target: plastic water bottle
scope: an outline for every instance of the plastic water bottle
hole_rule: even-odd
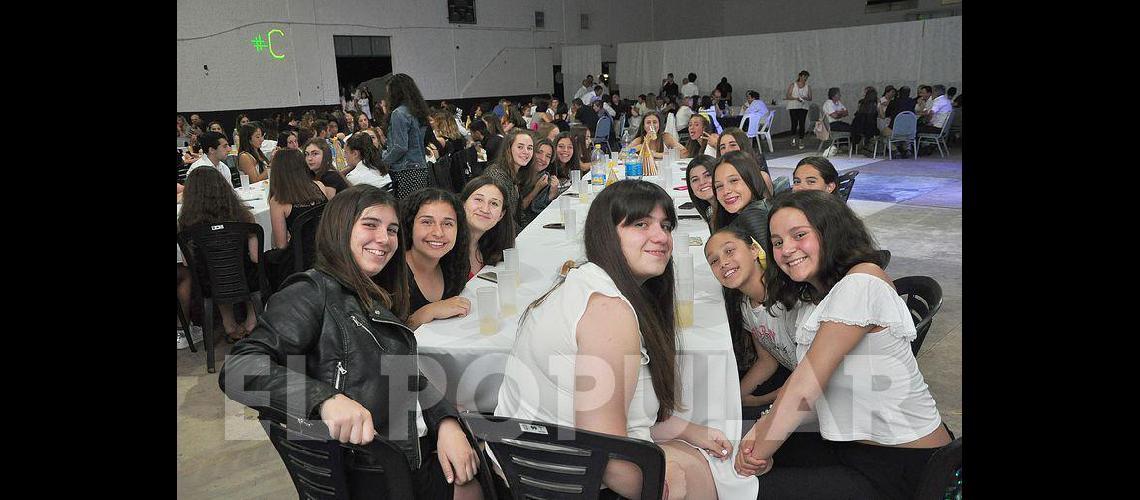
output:
[[[641,179],[644,174],[643,171],[643,164],[637,152],[633,147],[624,153],[625,159],[625,165],[626,177],[629,178]]]
[[[623,149],[624,150],[632,140],[630,132],[628,128],[623,130],[620,138]]]
[[[606,155],[602,152],[600,144],[595,144],[594,150],[591,156],[591,161],[592,165],[591,170],[591,184],[595,186],[604,186],[606,179]]]

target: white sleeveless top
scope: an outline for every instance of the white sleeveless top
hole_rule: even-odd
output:
[[[867,334],[841,361],[816,405],[821,434],[826,439],[834,441],[868,440],[885,445],[895,445],[910,442],[930,434],[941,424],[941,418],[911,350],[910,341],[917,337],[914,323],[905,302],[887,282],[866,273],[850,273],[838,282],[812,312],[797,325],[795,337],[797,359],[802,360],[815,339],[820,322],[827,321],[860,326],[877,325],[885,328],[881,331]]]
[[[495,415],[546,422],[575,428],[574,394],[575,390],[575,357],[577,353],[576,327],[585,311],[590,296],[594,293],[620,298],[633,310],[632,306],[603,269],[591,262],[570,270],[564,282],[548,296],[542,304],[532,309],[519,330],[504,371],[504,379],[499,391]],[[653,387],[648,365],[650,361],[643,342],[639,339],[642,360],[638,373],[638,381],[627,414],[627,435],[631,438],[652,442],[649,427],[655,424],[659,405]]]
[[[797,98],[807,98],[809,93],[809,87],[806,83],[801,89],[795,82],[791,83],[793,100],[786,100],[786,105],[787,109],[809,109],[810,103],[806,102],[800,102]]]

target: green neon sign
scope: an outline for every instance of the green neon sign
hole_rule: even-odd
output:
[[[268,32],[264,38],[259,32],[257,36],[251,39],[251,43],[255,50],[260,53],[267,49],[273,58],[280,60],[285,58],[285,54],[278,54],[273,47],[273,34],[279,34],[282,38],[286,35],[281,29],[273,29]]]

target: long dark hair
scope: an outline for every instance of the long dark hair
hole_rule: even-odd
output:
[[[251,145],[251,136],[258,130],[262,130],[264,137],[264,130],[260,125],[255,122],[250,122],[245,125],[242,125],[239,130],[239,154],[244,153],[249,153],[258,164],[258,170],[260,174],[268,163],[268,159],[260,149]]]
[[[417,213],[423,205],[434,202],[444,202],[450,205],[456,213],[456,236],[454,248],[441,258],[439,264],[443,274],[445,288],[440,300],[459,295],[465,286],[470,272],[469,249],[469,231],[463,206],[454,193],[430,186],[415,192],[400,200],[400,225],[405,228],[406,237],[401,240],[405,252],[413,247],[413,229]]]
[[[666,121],[662,117],[662,113],[655,111],[650,111],[643,115],[642,119],[639,124],[635,138],[642,138],[643,147],[647,147],[656,152],[663,152],[664,146],[663,134],[665,133]],[[646,119],[650,116],[655,116],[658,122],[656,134],[657,138],[654,144],[649,144],[645,137],[647,132],[645,128]]]
[[[705,222],[711,225],[711,220],[709,217],[709,207],[713,205],[708,201],[702,200],[695,194],[695,190],[690,180],[694,168],[700,166],[704,167],[709,172],[710,178],[717,163],[717,159],[707,155],[701,155],[697,156],[691,160],[686,168],[685,177],[685,181],[690,199],[694,207]],[[713,195],[715,201],[715,189]]]
[[[733,151],[722,156],[712,171],[715,186],[715,170],[725,164],[730,164],[735,168],[751,192],[751,200],[749,204],[771,198],[772,196],[763,180],[757,163],[754,158],[742,151]],[[717,202],[710,225],[714,231],[733,223],[738,214],[729,213],[721,204]]]
[[[785,208],[794,208],[802,211],[819,239],[818,274],[823,290],[817,290],[807,282],[796,282],[780,269],[775,261],[774,251],[768,254],[764,280],[768,294],[764,304],[770,310],[777,303],[790,310],[799,301],[819,303],[836,283],[842,279],[855,265],[862,263],[873,263],[881,267],[885,264],[878,250],[878,246],[861,219],[839,198],[823,191],[807,190],[796,192],[783,193],[773,201],[773,205],[769,213],[769,224],[775,212]]]
[[[178,215],[178,231],[200,224],[226,222],[239,222],[254,223],[254,218],[250,210],[246,208],[230,184],[229,179],[225,179],[217,170],[211,167],[199,167],[190,171],[186,178],[182,208]]]
[[[326,197],[320,188],[314,183],[311,173],[304,159],[304,153],[298,150],[286,149],[277,152],[272,161],[273,180],[270,184],[269,197],[279,203],[288,205],[299,204],[306,204],[325,201]]]
[[[577,145],[571,131],[561,131],[555,138],[553,142],[555,149],[555,154],[551,161],[551,165],[560,179],[568,179],[573,171],[580,171],[581,165],[581,161],[578,155]],[[567,163],[563,163],[558,159],[557,152],[557,144],[563,139],[568,139],[574,151],[571,160]]]
[[[866,91],[863,98],[859,102],[858,113],[864,113],[875,114],[877,117],[878,109],[878,99],[879,97],[877,92],[873,87],[869,87]]]
[[[796,170],[797,172],[799,167],[805,165],[809,165],[813,167],[819,172],[824,183],[828,183],[835,184],[837,189],[839,183],[837,170],[827,158],[816,156],[809,156],[800,160],[793,171],[793,185]]]
[[[534,152],[530,162],[516,173],[515,179],[515,183],[519,190],[520,196],[524,196],[530,193],[542,172],[549,172],[553,162],[553,157],[555,153],[553,144],[547,139],[540,139],[535,141],[534,146]],[[544,145],[551,148],[551,163],[541,172],[534,172],[533,167],[539,153],[539,148]]]
[[[685,146],[689,156],[691,157],[699,154],[703,154],[704,146],[700,141],[701,137],[691,137]],[[703,124],[703,131],[708,132],[712,126],[708,118],[704,115],[697,112],[690,116],[690,121],[694,118],[699,118]],[[685,127],[689,126],[686,122]]]
[[[302,146],[302,152],[310,146],[318,148],[322,154],[322,160],[320,165],[316,171],[310,170],[311,177],[318,180],[324,176],[326,172],[332,171],[343,178],[339,171],[333,167],[333,153],[327,141],[318,137],[314,137]]]
[[[533,142],[534,138],[530,131],[523,128],[515,128],[506,134],[505,138],[501,142],[496,158],[488,168],[501,168],[513,179],[517,179],[518,174],[524,170],[529,166],[530,162],[526,165],[514,165],[514,160],[510,150],[517,141],[519,136],[524,135],[530,136]],[[533,162],[533,154],[531,160]]]
[[[389,109],[393,111],[403,104],[410,114],[418,120],[420,125],[428,124],[429,109],[413,78],[403,73],[396,73],[387,83],[387,98]]]
[[[737,289],[733,289],[722,286],[722,294],[724,298],[724,304],[728,320],[730,335],[737,364],[737,368],[739,372],[747,371],[756,361],[758,354],[752,341],[750,333],[743,328],[742,314],[743,316],[742,302],[744,298],[743,292]],[[724,233],[729,233],[744,244],[745,249],[751,249],[752,236],[743,228],[735,226],[727,226],[716,231],[712,234]],[[712,240],[711,234],[708,240]]]
[[[460,198],[464,204],[475,191],[487,185],[493,185],[499,190],[503,200],[503,216],[496,225],[484,233],[477,242],[477,246],[484,265],[494,265],[503,261],[503,249],[515,247],[514,213],[513,209],[507,201],[507,187],[491,176],[480,176],[471,180],[464,186]]]
[[[376,170],[382,175],[388,175],[388,168],[380,162],[380,156],[378,151],[372,141],[371,135],[364,133],[358,133],[349,138],[346,147],[354,150],[360,153],[363,162],[366,167]]]
[[[399,319],[405,320],[409,313],[409,292],[403,246],[399,243],[395,245],[390,260],[378,274],[371,277],[365,274],[356,263],[350,245],[353,229],[364,210],[370,207],[381,205],[397,209],[397,202],[392,194],[372,185],[360,184],[345,189],[330,200],[324,211],[316,232],[316,260],[314,268],[332,276],[354,292],[366,311],[372,311],[378,301]],[[409,227],[392,236],[404,240],[411,236],[400,236],[409,232]]]
[[[677,396],[676,340],[674,265],[671,259],[662,274],[639,284],[623,254],[617,228],[634,222],[649,215],[657,206],[663,209],[669,222],[676,228],[677,220],[672,198],[659,186],[647,181],[627,179],[614,183],[601,192],[590,206],[584,227],[593,228],[585,233],[584,243],[587,260],[602,268],[633,307],[636,315],[641,335],[650,359],[649,367],[655,394],[659,402],[658,422],[666,419],[681,406]],[[520,322],[525,322],[531,309],[541,304],[560,283],[529,305]]]

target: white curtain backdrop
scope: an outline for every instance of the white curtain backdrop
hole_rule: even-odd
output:
[[[915,97],[918,84],[942,84],[962,90],[961,15],[931,20],[783,33],[618,44],[618,63],[622,68],[622,92],[625,98],[634,98],[640,93],[658,92],[666,73],[673,72],[678,83],[689,72],[697,73],[697,83],[702,95],[708,95],[723,76],[733,85],[733,105],[743,104],[745,90],[757,90],[764,101],[782,100],[787,87],[801,70],[809,71],[814,103],[818,107],[826,98],[827,87],[840,87],[844,103],[850,108],[860,100],[864,86],[874,86],[880,93],[885,85],[910,86]]]
[[[601,51],[601,45],[584,45],[580,46],[562,46],[562,70],[565,96],[568,102],[581,85],[582,80],[588,75],[594,75],[596,83],[602,70]]]

